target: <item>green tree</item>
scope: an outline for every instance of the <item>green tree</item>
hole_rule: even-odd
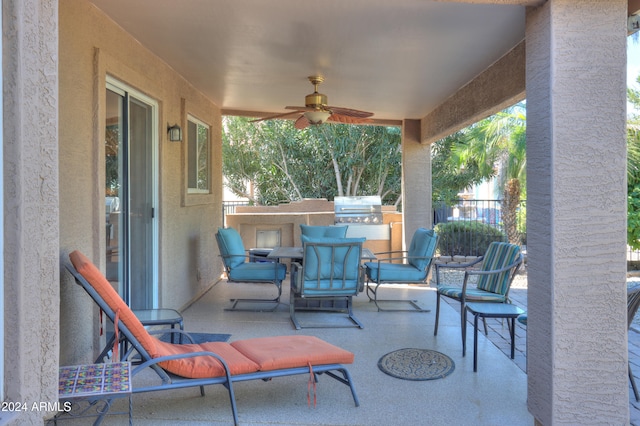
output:
[[[499,183],[503,196],[503,220],[508,240],[517,244],[520,240],[517,224],[517,213],[520,200],[526,187],[526,109],[524,103],[518,103],[461,131],[447,139],[437,147],[446,146],[449,157],[441,161],[444,165],[445,172],[450,174],[450,181],[458,184],[448,186],[453,190],[459,191],[467,187],[495,176],[500,170]],[[468,182],[463,188],[458,186]],[[444,195],[452,196],[451,192]]]
[[[436,195],[445,200],[451,200],[464,189],[493,177],[500,171],[499,184],[503,197],[503,221],[508,240],[515,243],[520,242],[517,215],[520,198],[524,196],[526,185],[526,109],[524,103],[519,103],[476,123],[436,143],[433,149],[434,154],[432,158],[434,177],[434,188],[438,186],[442,187]]]
[[[627,173],[628,195],[627,238],[629,246],[636,250],[640,248],[640,114],[632,112],[628,114],[627,123]],[[631,87],[627,89],[627,96],[629,103],[633,105],[636,111],[640,109],[640,91]],[[635,80],[640,84],[640,76]]]
[[[437,141],[432,146],[431,151],[433,199],[434,203],[442,202],[448,206],[453,204],[459,198],[458,194],[467,188],[480,183],[494,174],[492,169],[488,175],[481,175],[479,165],[475,158],[468,158],[463,161],[458,156],[454,148],[460,144],[464,143],[468,129],[464,129]]]
[[[397,204],[400,199],[401,163],[400,130],[394,127],[370,126],[360,126],[326,123],[320,126],[311,126],[303,130],[296,130],[291,120],[269,120],[257,123],[249,123],[250,119],[239,117],[225,117],[223,139],[223,173],[231,190],[238,195],[249,198],[253,203],[270,205],[308,198],[326,198],[331,200],[337,195],[380,195],[385,204]]]

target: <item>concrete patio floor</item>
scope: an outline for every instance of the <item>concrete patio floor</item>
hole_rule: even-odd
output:
[[[355,406],[348,387],[326,376],[320,376],[317,388],[317,407],[307,406],[307,376],[294,376],[274,379],[268,382],[253,381],[234,384],[240,421],[244,425],[387,425],[391,424],[530,425],[534,423],[526,405],[527,382],[525,372],[493,343],[481,334],[479,338],[478,373],[473,373],[473,334],[471,326],[467,338],[467,357],[462,357],[458,311],[446,303],[442,304],[438,336],[433,336],[435,313],[435,295],[433,287],[393,286],[381,293],[381,298],[416,298],[422,306],[433,310],[428,313],[379,312],[363,293],[354,300],[354,313],[366,328],[312,328],[296,331],[291,324],[288,311],[288,280],[283,285],[283,304],[274,312],[228,312],[229,298],[263,296],[273,293],[274,287],[266,285],[232,284],[222,280],[183,313],[186,331],[231,334],[231,341],[255,337],[300,334],[313,335],[353,352],[356,360],[349,368],[360,402],[359,408]],[[197,388],[133,395],[133,420],[135,425],[181,425],[232,424],[232,416],[226,388],[220,386],[210,386],[202,398]],[[455,371],[443,379],[424,381],[407,381],[388,376],[377,368],[378,360],[385,354],[401,348],[419,348],[432,349],[448,355],[455,362]],[[343,314],[307,313],[315,320],[324,317],[331,321],[347,321]],[[109,415],[103,425],[127,424],[126,415]],[[126,400],[116,400],[111,412],[127,410]],[[153,376],[146,374],[138,380],[149,381]],[[518,336],[519,352],[525,340]]]

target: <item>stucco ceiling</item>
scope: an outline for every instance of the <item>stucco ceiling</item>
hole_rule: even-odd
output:
[[[524,39],[525,1],[479,1],[468,3],[421,0],[179,0],[90,0],[100,9],[141,43],[157,55],[223,109],[279,113],[288,105],[304,105],[304,96],[314,91],[306,76],[320,74],[326,78],[319,91],[328,96],[330,105],[359,109],[374,112],[374,118],[396,120],[422,117],[506,53]]]

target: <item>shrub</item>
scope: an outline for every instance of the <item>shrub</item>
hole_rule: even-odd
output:
[[[496,241],[506,241],[506,235],[498,229],[490,225],[478,222],[466,221],[453,221],[455,222],[440,223],[435,226],[435,231],[439,237],[438,251],[441,256],[482,256],[486,251],[490,243]]]

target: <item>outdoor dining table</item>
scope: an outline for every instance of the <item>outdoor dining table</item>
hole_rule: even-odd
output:
[[[267,258],[276,259],[280,262],[280,259],[290,259],[294,260],[303,258],[303,247],[290,247],[284,246],[282,247],[277,247],[273,248],[267,256]],[[376,257],[370,249],[363,247],[361,256],[362,260],[366,260],[368,261],[377,259]]]

